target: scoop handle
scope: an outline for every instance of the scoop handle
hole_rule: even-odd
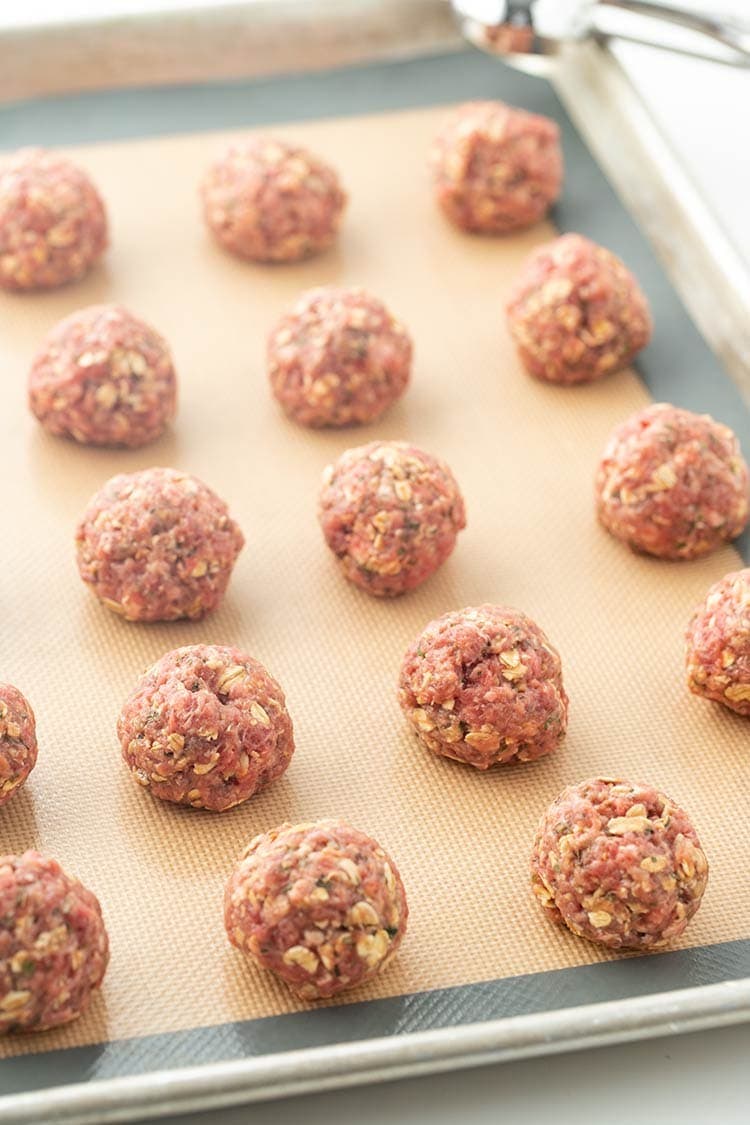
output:
[[[650,0],[600,0],[591,10],[593,30],[600,35],[658,47],[679,53],[741,67],[750,67],[750,25],[742,26],[730,17],[706,12],[691,11],[676,5],[657,3]],[[618,27],[614,32],[607,31],[600,18],[609,9],[616,9],[644,18],[648,31],[644,34]],[[686,29],[723,50],[721,54],[698,46],[687,46],[669,38],[671,29]],[[651,38],[650,30],[659,38]]]

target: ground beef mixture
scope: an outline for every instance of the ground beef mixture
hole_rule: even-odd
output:
[[[688,686],[692,692],[721,703],[741,715],[750,717],[750,567],[727,575],[711,587],[704,602],[696,608],[688,627],[686,638],[686,661]]]
[[[453,551],[458,532],[465,527],[465,507],[459,488],[449,468],[438,459],[403,441],[375,442],[349,450],[324,471],[319,506],[319,518],[327,544],[336,557],[346,578],[374,596],[396,596],[416,587],[434,573]]]
[[[369,980],[386,966],[400,945],[407,928],[408,910],[403,884],[395,864],[375,840],[337,819],[292,826],[285,824],[252,840],[233,872],[225,892],[225,923],[230,942],[261,967],[275,973],[303,1000],[326,998]]]
[[[536,36],[533,28],[519,24],[504,23],[496,26],[487,26],[482,28],[482,44],[478,43],[476,39],[472,37],[471,41],[493,53],[501,54],[529,54],[534,53]]]
[[[503,606],[484,605],[448,613],[429,624],[409,648],[401,667],[399,695],[401,706],[421,742],[435,754],[467,763],[481,770],[503,763],[534,760],[554,750],[566,733],[568,698],[563,687],[560,657],[540,628],[522,612]]]
[[[107,219],[101,198],[87,175],[64,157],[39,149],[24,149],[4,159],[0,165],[0,287],[12,290],[27,290],[55,287],[81,279],[108,246]]]
[[[457,108],[435,140],[430,156],[438,204],[457,227],[470,232],[501,234],[531,225],[543,218],[560,193],[563,171],[563,162],[557,125],[550,119],[508,106],[501,102],[481,101],[467,103]]]
[[[258,661],[232,646],[202,645],[185,646],[167,653],[143,675],[122,710],[118,722],[118,734],[124,760],[138,782],[163,800],[222,812],[243,802],[284,774],[294,751],[293,729],[281,687]]]
[[[648,303],[635,278],[618,257],[603,247],[578,234],[567,234],[535,250],[523,266],[507,306],[508,325],[524,365],[531,374],[545,381],[562,384],[589,382],[627,366],[651,338],[652,325]]]
[[[333,169],[304,149],[274,138],[254,137],[231,146],[210,168],[203,182],[201,192],[206,223],[222,246],[239,257],[262,262],[298,260],[327,249],[336,237],[347,198]]]
[[[38,750],[34,714],[30,704],[18,689],[11,685],[0,682],[0,807],[8,802],[17,790],[24,782],[36,764]]]
[[[32,412],[49,432],[88,444],[136,447],[148,443],[160,435],[176,411],[176,376],[168,346],[156,331],[121,306],[104,305],[89,307],[74,313],[57,324],[46,338],[32,365],[29,382],[29,401]]]
[[[236,559],[244,543],[244,536],[229,515],[226,504],[207,486],[189,474],[168,468],[154,468],[114,477],[93,497],[78,526],[76,540],[79,572],[99,600],[111,610],[132,621],[158,621],[185,618],[197,619],[217,608],[223,598]]]
[[[109,959],[108,937],[97,898],[77,880],[67,875],[56,861],[32,850],[20,856],[7,855],[0,858],[0,1032],[42,1030],[58,1026],[77,1018],[88,1004],[92,991],[101,984]]]
[[[662,948],[680,936],[699,907],[708,877],[708,865],[696,833],[686,813],[657,789],[621,780],[594,778],[563,790],[541,819],[532,854],[532,890],[552,921],[565,924],[574,934],[615,949],[652,950]]]
[[[379,300],[360,288],[321,287],[305,292],[290,312],[281,318],[270,336],[268,344],[268,369],[273,393],[288,415],[301,424],[314,427],[341,426],[373,422],[406,390],[411,368],[412,343],[406,331]]]
[[[706,415],[701,416],[667,404],[654,404],[634,414],[612,432],[595,477],[596,512],[605,529],[638,551],[669,559],[689,559],[705,555],[739,535],[747,523],[749,498],[748,469],[733,431]]]

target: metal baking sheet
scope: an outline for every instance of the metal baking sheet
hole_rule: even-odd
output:
[[[0,1089],[5,1093],[4,1121],[29,1121],[51,1116],[67,1122],[114,1120],[355,1081],[441,1068],[579,1044],[736,1020],[748,1015],[750,939],[738,937],[654,957],[604,961],[344,1004],[49,1051],[43,1049],[0,1062]],[[82,143],[352,115],[434,105],[475,97],[500,97],[557,118],[563,131],[567,168],[565,194],[553,217],[559,230],[580,230],[621,252],[641,279],[654,305],[659,331],[638,369],[651,396],[710,412],[734,425],[746,450],[750,448],[750,416],[735,385],[693,325],[650,246],[619,201],[551,87],[469,52],[450,55],[316,75],[177,90],[120,92],[11,105],[0,112],[0,139],[6,148],[29,143]],[[747,536],[739,546],[748,559]]]

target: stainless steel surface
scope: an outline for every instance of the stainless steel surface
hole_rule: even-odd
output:
[[[528,56],[556,56],[564,44],[594,38],[602,40],[614,37],[696,56],[731,65],[750,66],[750,26],[743,27],[727,17],[647,0],[451,0],[462,32],[469,41],[482,49],[520,63]],[[612,13],[627,17],[613,22]]]
[[[0,28],[0,102],[82,90],[202,82],[348,65],[369,59],[438,52],[462,46],[447,0],[249,0],[245,3],[226,3],[221,0],[195,0],[191,7],[86,18],[69,22]]]
[[[57,1125],[106,1125],[145,1116],[162,1117],[181,1112],[205,1110],[290,1095],[467,1068],[484,1064],[584,1048],[734,1024],[750,1019],[750,980],[746,980],[587,1006],[393,1038],[291,1052],[265,1058],[160,1072],[137,1078],[111,1080],[88,1086],[70,1087],[7,1098],[3,1108],[3,1125],[34,1125],[53,1118]]]

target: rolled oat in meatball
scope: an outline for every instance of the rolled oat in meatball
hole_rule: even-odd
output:
[[[648,303],[635,278],[619,258],[603,247],[578,234],[568,234],[556,239],[533,252],[522,268],[507,306],[508,324],[524,365],[531,374],[543,380],[560,384],[574,384],[592,381],[627,366],[650,339],[652,326]]]
[[[189,474],[169,468],[154,468],[112,477],[92,499],[77,528],[76,542],[79,573],[98,599],[111,610],[132,621],[162,621],[201,617],[217,608],[223,598],[236,559],[245,542],[241,530],[231,518],[225,503],[207,486]]]
[[[633,415],[613,430],[594,479],[598,519],[610,533],[636,550],[667,559],[690,559],[705,555],[739,535],[748,521],[748,469],[733,431],[706,415],[700,415],[666,404],[655,404]]]
[[[176,412],[176,376],[170,352],[163,338],[151,327],[120,306],[104,305],[85,308],[60,321],[47,336],[32,365],[29,382],[29,401],[31,410],[48,431],[86,444],[137,447],[152,441],[161,434]]]
[[[0,287],[12,290],[29,290],[56,287],[82,278],[108,246],[107,221],[104,206],[96,189],[86,174],[64,157],[41,149],[23,149],[0,162]]]
[[[35,717],[30,704],[20,691],[12,685],[0,682],[0,806],[6,804],[24,782],[36,764],[38,748],[36,736]]]
[[[505,606],[484,605],[448,613],[430,623],[406,652],[400,673],[399,703],[421,742],[433,753],[467,763],[481,770],[512,761],[531,761],[555,750],[567,728],[568,698],[563,687],[560,657],[541,629],[523,613]]]
[[[108,939],[97,897],[77,880],[67,875],[56,861],[31,850],[20,856],[7,855],[0,858],[0,1032],[43,1030],[67,1023],[79,1016],[88,1005],[92,991],[101,984],[109,959]]]
[[[346,578],[374,596],[396,596],[414,588],[431,576],[453,551],[458,532],[466,526],[464,502],[451,470],[444,463],[406,442],[375,442],[348,450],[324,471],[319,504],[319,518],[327,544],[336,557]]]
[[[163,800],[222,812],[249,799],[284,773],[294,752],[293,730],[281,687],[258,661],[230,645],[189,645],[169,652],[144,673],[122,710],[118,722],[118,734],[124,760],[138,782]]]
[[[242,258],[264,262],[296,261],[327,249],[335,240],[347,198],[335,171],[321,160],[304,149],[274,138],[254,137],[232,145],[211,166],[202,184],[201,192],[205,221],[223,248]]]
[[[369,423],[379,417],[404,391],[409,380],[412,355],[412,343],[406,331],[379,300],[360,288],[321,287],[305,292],[290,312],[281,318],[270,336],[268,344],[268,371],[274,395],[289,416],[301,424],[313,427],[340,426]]]
[[[563,162],[557,125],[547,117],[529,113],[500,102],[478,101],[458,106],[434,141],[431,158],[437,201],[449,219],[459,228],[471,232],[502,234],[534,224],[543,218],[560,193],[563,171]]]
[[[699,907],[708,879],[708,864],[688,815],[665,795],[652,787],[621,780],[594,778],[563,790],[541,819],[534,846],[531,863],[532,890],[552,921],[565,924],[573,933],[612,948],[646,951],[662,948],[679,937]]]
[[[750,567],[727,575],[711,587],[704,602],[696,608],[688,627],[686,637],[686,664],[688,685],[691,691],[708,699],[721,703],[741,715],[750,717]]]
[[[375,840],[337,819],[294,825],[285,824],[252,840],[233,872],[225,891],[225,925],[230,941],[250,959],[279,976],[302,1000],[326,998],[370,980],[387,965],[400,945],[407,928],[408,910],[403,884],[395,864]]]

